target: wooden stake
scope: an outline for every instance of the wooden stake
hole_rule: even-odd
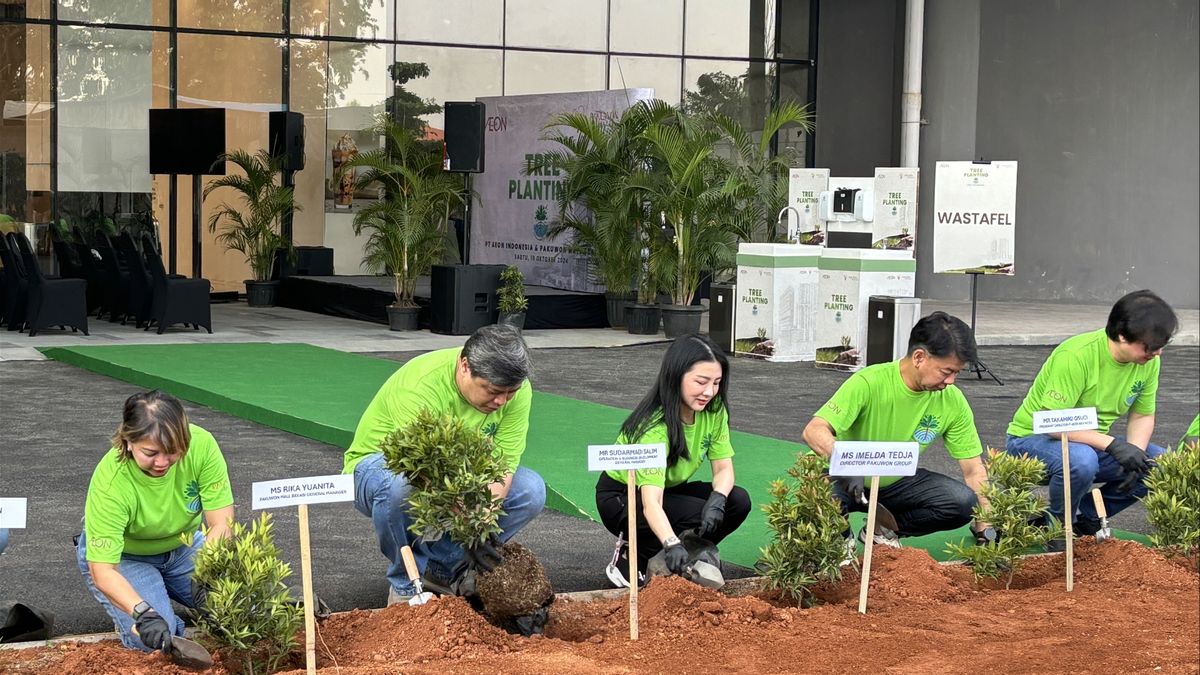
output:
[[[627,470],[627,533],[629,545],[628,561],[629,565],[627,578],[630,582],[629,603],[629,623],[631,640],[638,640],[638,566],[636,512],[637,505],[636,498],[636,470]]]
[[[1066,590],[1069,592],[1073,591],[1073,510],[1071,496],[1068,436],[1067,432],[1062,432],[1060,436],[1061,442],[1063,493],[1065,550],[1066,566]]]
[[[314,675],[316,671],[315,642],[315,622],[311,562],[308,509],[307,503],[298,505],[304,612],[306,661],[306,670],[309,675]]]
[[[871,484],[866,527],[865,548],[861,576],[858,612],[866,614],[868,588],[872,558],[879,485],[878,477],[870,477]]]

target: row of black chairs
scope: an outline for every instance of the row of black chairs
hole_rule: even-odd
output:
[[[79,279],[66,279],[43,275],[31,245],[24,233],[6,232],[0,245],[0,260],[3,264],[3,306],[0,310],[0,320],[12,331],[28,329],[31,338],[43,329],[57,326],[88,334],[86,298],[86,281]]]

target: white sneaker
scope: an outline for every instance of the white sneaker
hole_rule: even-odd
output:
[[[893,531],[883,526],[877,525],[875,534],[873,539],[875,544],[888,546],[897,549],[902,548],[898,535]],[[859,532],[858,541],[865,544],[865,527]]]
[[[622,535],[619,534],[610,563],[606,567],[606,575],[610,582],[617,588],[629,588],[629,583],[624,573],[629,568],[628,553],[628,548]],[[639,589],[645,585],[645,574],[639,571],[638,576]]]
[[[409,600],[414,596],[399,593],[395,588],[389,584],[389,589],[386,606],[390,607],[397,604],[408,604]]]

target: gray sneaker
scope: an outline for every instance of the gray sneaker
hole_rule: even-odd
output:
[[[389,585],[389,590],[387,598],[386,606],[390,607],[397,604],[408,604],[409,600],[414,596],[410,594],[403,594],[397,591],[394,586]]]
[[[883,545],[898,549],[902,547],[897,533],[887,528],[877,524],[873,542],[878,545]],[[858,541],[865,545],[866,539],[865,527],[859,532]]]

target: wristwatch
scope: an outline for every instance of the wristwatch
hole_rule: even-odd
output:
[[[679,537],[674,534],[663,541],[663,547],[667,548],[681,543]]]
[[[996,542],[998,538],[997,533],[994,527],[989,526],[981,530],[976,530],[971,528],[972,533],[975,537],[977,545],[981,545],[988,544]]]
[[[132,618],[136,621],[147,611],[151,609],[150,605],[146,601],[142,601],[134,606],[130,614]]]

